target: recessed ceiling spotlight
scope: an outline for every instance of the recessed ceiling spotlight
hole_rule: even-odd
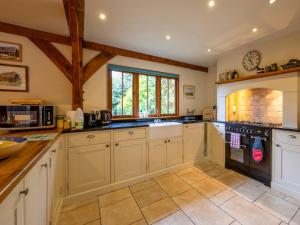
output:
[[[167,35],[166,38],[166,40],[170,40],[171,39],[170,35]]]
[[[100,12],[99,17],[101,20],[105,20],[106,19],[106,15],[103,13],[101,13]]]
[[[210,47],[207,51],[210,53],[211,51]]]
[[[252,31],[254,33],[255,33],[259,30],[257,28],[253,28]]]
[[[213,7],[215,6],[215,1],[211,0],[208,2],[208,6],[212,8]]]
[[[276,2],[276,0],[269,0],[269,3],[272,4]]]

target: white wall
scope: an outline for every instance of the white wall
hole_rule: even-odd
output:
[[[256,71],[248,72],[243,69],[242,62],[244,56],[248,51],[253,49],[257,50],[261,53],[262,59],[260,67],[264,67],[271,64],[275,62],[281,65],[287,63],[289,59],[294,58],[300,59],[300,31],[290,33],[283,36],[271,39],[263,39],[254,43],[245,46],[231,51],[219,56],[217,63],[217,74],[219,74],[230,70],[237,69],[243,75],[252,75]]]
[[[29,39],[22,37],[8,34],[0,32],[0,40],[5,41],[13,42],[22,44],[23,56],[23,62],[0,61],[0,63],[5,64],[13,64],[24,65],[29,67],[29,92],[14,92],[0,91],[0,105],[9,104],[11,99],[41,99],[45,100],[47,104],[58,105],[60,110],[64,112],[66,110],[71,108],[72,100],[71,101],[72,91],[71,84],[68,80],[56,66],[49,59],[45,54],[32,43]],[[69,47],[61,45],[56,45],[63,54],[69,57]]]
[[[18,43],[21,43],[23,48],[23,62],[19,63],[6,61],[0,61],[0,63],[25,65],[29,67],[29,92],[0,92],[0,104],[9,104],[11,99],[43,99],[48,104],[58,105],[60,113],[64,112],[71,109],[72,99],[72,89],[71,84],[68,80],[46,55],[39,49],[27,38],[0,32],[0,40]],[[207,73],[200,72],[173,66],[118,56],[113,59],[109,62],[115,64],[159,71],[180,74],[180,115],[185,114],[187,108],[192,109],[196,109],[196,113],[202,113],[202,109],[208,105],[210,105],[207,96]],[[107,65],[103,65],[87,82],[84,86],[84,109],[85,111],[106,109],[107,103],[106,85],[107,83]],[[196,99],[183,99],[183,84],[193,85],[196,86]],[[67,46],[55,44],[55,45],[67,59],[71,60],[71,47]],[[97,52],[84,49],[84,64],[92,58],[97,54]]]
[[[119,56],[118,56],[109,61],[109,63],[119,65],[152,70],[172,73],[179,74],[180,78],[179,85],[180,85],[179,90],[180,114],[183,115],[185,114],[187,108],[192,109],[196,109],[196,112],[202,114],[202,109],[208,105],[207,92],[207,73],[200,72],[173,66],[135,59]],[[106,88],[107,82],[107,65],[105,65],[97,71],[84,85],[84,109],[87,111],[94,110],[105,109],[107,105],[107,92]],[[183,96],[183,85],[192,85],[196,86],[196,98],[191,100],[192,99],[185,99]],[[90,59],[97,53],[93,51],[85,50],[84,53],[84,61],[85,63]]]

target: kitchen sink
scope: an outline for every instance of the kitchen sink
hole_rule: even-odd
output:
[[[171,137],[175,137],[182,136],[183,132],[183,126],[181,123],[175,122],[160,122],[158,123],[151,123],[149,124],[150,128],[149,129],[149,138],[152,139],[162,139]]]

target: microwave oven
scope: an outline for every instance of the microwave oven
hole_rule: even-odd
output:
[[[14,130],[35,129],[52,128],[56,127],[56,118],[57,108],[54,106],[29,105],[8,105],[6,106],[0,105],[0,130]]]

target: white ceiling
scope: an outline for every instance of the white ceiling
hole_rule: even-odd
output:
[[[208,0],[86,0],[85,13],[85,39],[114,46],[178,60],[195,64],[208,66],[215,62],[217,55],[264,37],[275,35],[293,30],[300,29],[300,0],[277,0],[273,5],[269,5],[269,0],[215,0],[216,4],[211,10],[208,6]],[[63,8],[62,0],[12,0],[8,1],[1,1],[0,14],[0,21],[21,25],[60,34],[67,35],[68,31]],[[99,19],[100,12],[106,13],[107,17],[106,22]],[[253,26],[258,28],[258,33],[252,33]],[[171,40],[167,41],[164,36],[171,35]],[[212,49],[212,54],[207,52],[208,47]]]

